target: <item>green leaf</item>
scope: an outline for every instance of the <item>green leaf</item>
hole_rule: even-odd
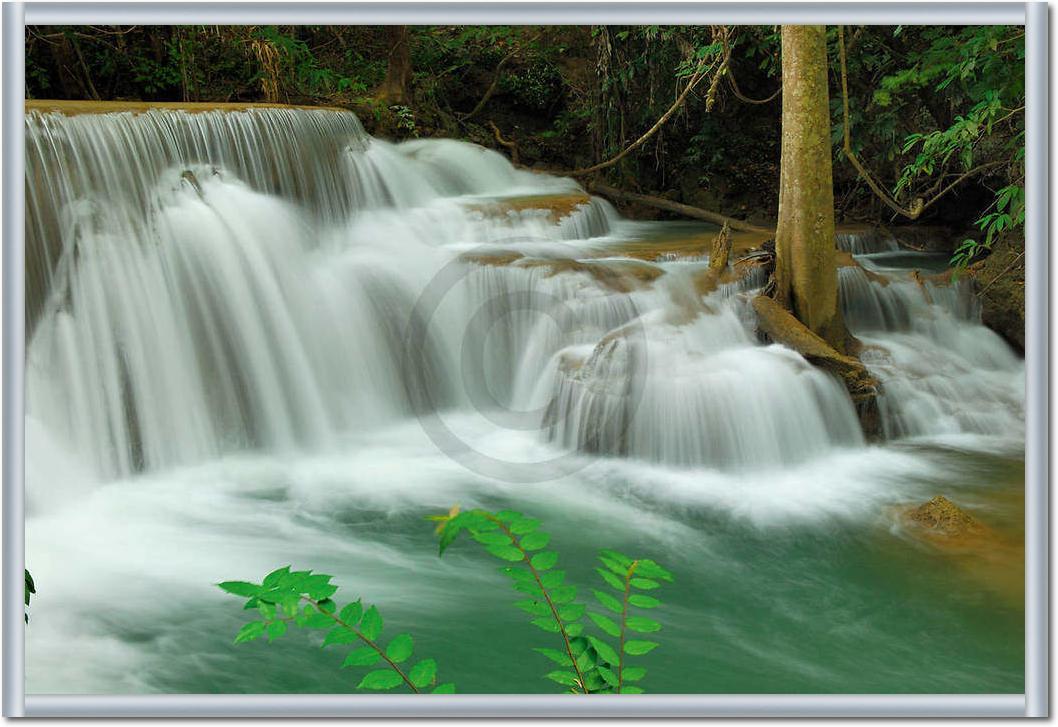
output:
[[[558,633],[560,629],[559,625],[554,621],[553,617],[548,617],[544,618],[537,618],[529,621],[534,625],[549,633]]]
[[[391,640],[386,649],[386,656],[392,661],[396,663],[401,663],[411,656],[413,649],[413,640],[410,634],[406,633],[401,633]]]
[[[550,540],[550,534],[541,532],[533,532],[520,539],[520,545],[524,550],[533,551],[546,547]]]
[[[287,630],[287,623],[284,621],[274,621],[267,625],[267,634],[269,641],[271,641],[284,635]]]
[[[552,570],[540,574],[540,582],[544,588],[553,588],[562,584],[565,577],[565,571],[559,570]]]
[[[340,625],[334,627],[325,637],[321,648],[333,644],[345,644],[357,642],[358,637],[352,629]]]
[[[569,623],[565,628],[567,635],[572,638],[580,635],[583,631],[583,625],[579,623]]]
[[[606,616],[595,612],[588,612],[589,618],[603,631],[609,635],[616,638],[620,637],[620,628],[615,622]]]
[[[336,604],[332,599],[327,598],[317,602],[317,608],[324,613],[333,614],[336,609]]]
[[[612,587],[616,590],[623,593],[625,590],[625,585],[624,581],[608,571],[601,568],[595,568],[596,572]]]
[[[240,630],[235,638],[234,643],[237,644],[254,640],[264,633],[266,627],[263,621],[254,621],[244,625]]]
[[[647,671],[645,667],[639,667],[625,666],[622,671],[622,680],[628,682],[638,681],[644,677]]]
[[[626,654],[633,655],[640,655],[648,653],[658,646],[658,643],[644,640],[630,640],[625,642],[624,649]]]
[[[661,624],[653,619],[637,616],[629,616],[626,620],[626,626],[633,631],[641,633],[647,633],[659,631],[661,628]]]
[[[342,664],[341,668],[353,666],[369,666],[374,664],[380,660],[381,656],[375,649],[367,646],[363,646],[352,651],[347,655]]]
[[[516,582],[536,582],[531,572],[524,568],[518,567],[507,566],[501,568],[500,571]]]
[[[632,605],[641,608],[648,609],[657,607],[661,603],[658,599],[640,594],[631,594],[628,598],[628,602]]]
[[[550,608],[545,602],[529,599],[517,601],[514,605],[520,609],[534,616],[548,616],[551,612]]]
[[[551,601],[556,604],[564,604],[573,601],[576,597],[576,586],[572,585],[562,585],[551,590]]]
[[[568,605],[562,606],[557,609],[559,616],[563,622],[572,622],[577,620],[582,617],[585,611],[585,606],[582,604],[573,603]]]
[[[290,566],[285,566],[273,571],[266,576],[263,581],[263,586],[266,588],[271,588],[277,586],[281,581],[290,571]]]
[[[638,560],[636,572],[649,578],[672,582],[673,578],[672,574],[653,561],[648,559]]]
[[[333,576],[325,574],[313,574],[305,579],[300,585],[301,592],[305,594],[310,598],[314,600],[323,600],[328,598],[337,591],[337,586],[328,583]]]
[[[514,589],[518,591],[529,595],[538,600],[543,598],[543,592],[539,586],[534,581],[521,581],[514,584]]]
[[[314,612],[316,613],[307,613],[304,619],[298,623],[303,627],[311,629],[318,629],[329,628],[335,625],[334,619],[330,616],[324,613]]]
[[[510,537],[501,532],[495,531],[491,532],[481,532],[473,533],[471,537],[476,541],[485,545],[510,545],[512,541]]]
[[[533,556],[531,560],[532,567],[538,571],[545,571],[551,568],[557,563],[558,557],[557,552],[551,551],[544,551]]]
[[[445,683],[438,686],[433,690],[432,694],[453,694],[456,692],[455,683]]]
[[[610,571],[623,580],[627,575],[627,568],[623,568],[618,562],[604,556],[599,556],[599,559]]]
[[[360,620],[363,613],[363,607],[361,601],[358,600],[348,604],[342,608],[339,614],[339,619],[343,621],[351,626],[355,626]]]
[[[525,535],[534,532],[540,525],[540,521],[532,518],[520,518],[513,521],[509,526],[509,530],[516,535]]]
[[[600,557],[604,557],[613,561],[620,565],[625,571],[631,566],[634,560],[628,556],[613,550],[605,549],[600,551]]]
[[[402,677],[396,672],[390,669],[380,669],[369,672],[356,687],[361,689],[382,690],[388,690],[400,685],[403,681]]]
[[[615,666],[620,663],[620,657],[615,649],[605,642],[589,635],[588,639],[594,649],[605,662]]]
[[[597,600],[605,607],[615,613],[620,614],[623,609],[620,601],[608,593],[594,589],[592,591]]]
[[[437,668],[436,660],[429,658],[417,662],[408,673],[408,677],[414,686],[421,689],[431,683],[435,679]]]
[[[503,560],[514,562],[522,561],[525,555],[516,547],[508,545],[491,545],[486,547],[486,551],[492,555]]]
[[[548,658],[555,663],[561,666],[571,666],[572,663],[568,654],[564,652],[555,649],[539,647],[533,649]]]
[[[612,687],[616,687],[618,683],[617,677],[607,667],[599,666],[598,671],[603,680]]]
[[[575,687],[579,684],[576,676],[574,673],[562,670],[555,670],[547,674],[546,678],[565,686]]]
[[[496,514],[496,516],[499,520],[505,523],[510,523],[523,517],[521,513],[511,510],[503,510]]]
[[[621,693],[626,694],[641,694],[645,691],[641,688],[636,686],[630,685],[623,685],[621,688]]]
[[[263,590],[261,586],[252,583],[239,581],[228,581],[217,584],[224,591],[235,595],[245,597],[257,596]]]
[[[375,606],[371,606],[364,615],[360,625],[360,631],[368,640],[375,641],[381,633],[383,629],[383,620],[379,612]]]
[[[266,621],[270,621],[274,619],[276,614],[276,608],[274,604],[263,602],[257,602],[257,609],[258,611]]]
[[[645,590],[652,590],[660,587],[660,583],[655,580],[638,577],[634,577],[630,582],[633,587]]]

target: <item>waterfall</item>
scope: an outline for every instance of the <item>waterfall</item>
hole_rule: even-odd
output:
[[[261,109],[236,112],[159,111],[89,115],[27,114],[27,314],[32,332],[27,351],[27,409],[32,447],[60,447],[103,480],[213,459],[228,452],[327,450],[348,436],[407,420],[424,411],[504,410],[538,428],[539,441],[566,450],[674,465],[734,469],[802,462],[834,448],[864,445],[850,399],[838,382],[786,348],[758,344],[746,297],[765,281],[755,276],[701,296],[694,285],[708,258],[700,255],[646,264],[620,255],[620,241],[643,232],[571,180],[515,169],[496,152],[453,140],[420,140],[394,144],[369,137],[351,112]],[[868,345],[867,360],[883,381],[886,429],[892,437],[954,431],[1000,432],[1019,416],[1018,360],[984,327],[963,289],[920,284],[851,267],[840,272],[843,309],[850,326]],[[449,268],[458,271],[408,360],[405,337],[431,285]],[[892,249],[885,236],[842,235],[837,244],[856,253]]]
[[[884,385],[880,403],[887,438],[916,435],[973,433],[995,435],[1016,439],[1023,435],[1024,374],[1021,360],[999,336],[980,323],[980,307],[968,281],[940,283],[906,273],[880,277],[855,266],[839,269],[839,286],[842,310],[849,329],[867,346],[860,357]]]

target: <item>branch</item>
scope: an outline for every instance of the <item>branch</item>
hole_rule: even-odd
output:
[[[641,146],[662,128],[665,124],[682,105],[687,97],[693,89],[705,76],[705,59],[703,58],[685,88],[670,107],[649,130],[622,151],[612,158],[589,167],[566,172],[570,176],[584,176],[613,166],[629,154]]]
[[[497,65],[493,79],[490,85],[476,106],[469,113],[461,115],[461,121],[468,121],[483,109],[486,104],[497,90],[504,66],[514,57],[518,54],[521,48],[515,45],[511,50]],[[539,34],[527,40],[527,44],[532,44],[539,38]]]
[[[491,521],[497,524],[502,531],[509,537],[514,547],[522,553],[524,562],[534,579],[551,611],[553,619],[558,627],[563,639],[567,655],[570,660],[582,690],[585,694],[589,693],[584,677],[573,653],[569,635],[565,626],[553,602],[536,569],[532,564],[530,555],[522,546],[518,537],[512,533],[506,524],[490,513],[485,516]]]
[[[773,94],[767,98],[758,100],[747,97],[742,93],[732,72],[728,65],[727,74],[728,80],[734,94],[738,99],[748,104],[761,105],[769,103],[778,97],[781,93],[782,89],[781,84]],[[729,57],[731,52],[728,46],[727,34],[723,34],[723,39],[725,54]]]
[[[846,52],[844,38],[843,26],[839,25],[838,30],[842,96],[843,128],[843,149],[846,156],[863,179],[878,198],[895,212],[911,220],[916,220],[922,213],[955,187],[970,177],[988,169],[1004,164],[1004,161],[994,161],[980,165],[962,174],[927,202],[917,197],[909,208],[905,208],[879,184],[862,164],[852,149],[850,130]],[[1024,108],[1022,107],[1011,112],[998,121],[1003,121]]]
[[[589,184],[589,191],[611,199],[640,203],[684,216],[709,222],[719,225],[728,224],[732,229],[749,232],[762,233],[771,233],[771,229],[756,226],[749,223],[700,208],[655,197],[620,190],[601,183]]]
[[[512,164],[519,167],[519,157],[517,144],[513,139],[507,140],[503,138],[499,129],[494,122],[490,120],[487,124],[493,132],[494,137],[497,143],[506,148],[510,151]]]
[[[419,689],[412,683],[408,677],[396,663],[392,661],[378,645],[373,641],[365,636],[357,627],[346,622],[331,612],[324,611],[315,600],[303,596],[302,599],[314,606],[318,612],[329,617],[339,625],[352,631],[366,644],[378,653],[381,658],[398,674],[409,688],[415,693],[419,693]]]
[[[1012,270],[1022,258],[1026,254],[1022,250],[1006,268],[997,275],[986,285],[979,291],[978,295],[983,296],[986,291],[998,280]]]

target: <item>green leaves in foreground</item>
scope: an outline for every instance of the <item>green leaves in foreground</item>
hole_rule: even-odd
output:
[[[382,691],[404,686],[414,693],[431,690],[435,693],[453,693],[456,689],[452,683],[436,685],[437,665],[434,659],[423,659],[413,663],[414,641],[410,634],[401,632],[384,644],[380,639],[384,627],[383,619],[376,606],[366,606],[358,599],[340,608],[333,598],[339,588],[329,582],[333,576],[305,571],[292,571],[287,566],[269,573],[260,584],[242,581],[227,581],[217,585],[226,592],[246,599],[244,610],[255,610],[260,617],[245,624],[234,638],[236,644],[252,641],[264,636],[270,641],[284,636],[290,626],[308,629],[327,630],[321,646],[351,646],[340,667],[379,667],[366,673],[357,685],[359,689]],[[407,671],[404,663],[413,664]]]
[[[551,644],[532,649],[551,663],[543,677],[575,693],[643,693],[639,683],[648,671],[629,660],[649,653],[659,646],[652,635],[663,628],[650,614],[662,604],[656,593],[663,583],[672,582],[674,576],[650,559],[634,559],[612,550],[601,550],[596,571],[606,588],[590,589],[596,603],[591,611],[578,598],[578,586],[566,582],[566,571],[557,569],[559,554],[549,548],[552,537],[540,529],[540,521],[509,510],[494,513],[483,510],[460,511],[456,506],[446,514],[434,517],[441,555],[463,532],[483,546],[485,551],[502,562],[501,570],[522,597],[513,604],[528,615],[530,623],[551,636]],[[454,683],[437,684],[437,663],[433,658],[414,659],[414,637],[404,632],[383,640],[384,620],[377,607],[357,600],[341,606],[333,599],[339,588],[330,582],[332,576],[282,567],[268,574],[261,583],[230,581],[217,584],[224,591],[247,600],[243,609],[256,611],[258,617],[242,626],[235,638],[235,644],[266,638],[270,641],[285,635],[290,627],[323,630],[322,647],[341,646],[346,652],[341,667],[369,668],[356,687],[364,690],[387,691],[403,686],[413,692],[454,693]]]
[[[576,693],[641,693],[643,689],[633,684],[645,676],[646,668],[628,665],[629,657],[647,654],[658,646],[657,642],[636,636],[660,631],[661,623],[636,611],[656,608],[662,602],[656,597],[641,592],[654,590],[673,579],[670,573],[651,560],[634,559],[612,550],[603,550],[598,557],[603,567],[595,569],[611,591],[593,589],[593,594],[604,610],[589,612],[584,604],[577,601],[577,586],[565,582],[565,571],[555,569],[559,558],[557,552],[546,550],[551,536],[538,530],[541,522],[510,510],[493,513],[478,509],[461,512],[455,507],[447,514],[429,518],[438,522],[439,550],[442,555],[461,533],[480,543],[487,552],[505,563],[501,570],[512,582],[514,589],[525,596],[513,604],[529,615],[531,624],[555,637],[553,647],[538,647],[533,649],[558,667],[544,676]],[[582,618],[586,615],[602,636],[586,633]]]

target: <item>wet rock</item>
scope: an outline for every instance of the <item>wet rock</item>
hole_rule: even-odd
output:
[[[1022,238],[1004,237],[995,243],[991,255],[971,267],[970,273],[975,277],[982,306],[982,322],[1000,335],[1020,352],[1024,352],[1025,314],[1024,243]]]
[[[562,219],[569,216],[581,207],[591,204],[591,197],[585,193],[574,193],[570,194],[536,195],[500,199],[493,201],[470,204],[469,208],[490,217],[501,218],[512,212],[517,213],[525,211],[545,211],[551,223],[556,223]]]
[[[984,529],[981,523],[943,496],[936,496],[926,503],[908,510],[905,515],[908,520],[934,533],[950,537],[981,534]]]

